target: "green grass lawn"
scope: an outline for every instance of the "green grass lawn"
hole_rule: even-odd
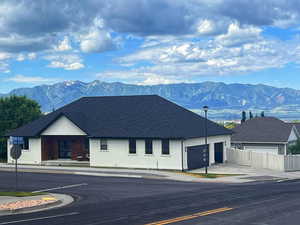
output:
[[[38,192],[40,193],[24,192],[4,192],[6,191],[2,192],[0,190],[0,196],[4,196],[17,197],[25,197],[34,196],[46,194],[47,193]]]
[[[224,174],[210,173],[204,174],[206,173],[199,173],[183,172],[179,172],[181,173],[192,176],[202,178],[217,178],[221,177],[236,176],[240,176],[245,174]]]

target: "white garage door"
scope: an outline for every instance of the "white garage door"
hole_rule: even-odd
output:
[[[265,152],[274,154],[278,154],[278,147],[276,146],[245,146],[245,150],[247,150],[257,152]]]

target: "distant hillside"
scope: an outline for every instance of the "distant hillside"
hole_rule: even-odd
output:
[[[234,84],[226,84],[218,82],[208,82],[187,84],[185,83],[178,84],[160,85],[146,86],[126,84],[117,82],[112,83],[101,82],[97,80],[89,83],[85,83],[80,81],[69,81],[58,83],[51,85],[43,85],[30,88],[22,88],[16,89],[7,94],[1,96],[14,95],[24,95],[35,100],[41,105],[44,112],[48,112],[60,107],[74,100],[84,96],[130,95],[151,94],[157,94],[190,109],[200,109],[203,105],[207,105],[212,109],[230,112],[230,110],[239,111],[245,109],[274,110],[282,107],[286,110],[292,109],[297,111],[300,106],[300,91],[288,88],[278,88],[270,86],[262,85]]]

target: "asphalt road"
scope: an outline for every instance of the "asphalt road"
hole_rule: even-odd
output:
[[[300,225],[300,181],[279,182],[271,182],[233,185],[229,184],[195,183],[188,183],[162,180],[98,177],[60,174],[20,173],[20,185],[24,191],[32,191],[69,185],[85,184],[69,188],[56,190],[52,192],[70,194],[77,200],[69,206],[35,213],[6,216],[0,216],[0,225],[10,224],[27,225],[51,224],[68,225],[94,225],[111,224],[115,225],[122,224],[130,225],[139,224],[144,224],[163,221],[155,224],[184,224],[233,225],[237,224],[246,225],[280,225],[284,224],[295,225]],[[0,190],[11,190],[14,186],[14,173],[8,172],[0,172]]]

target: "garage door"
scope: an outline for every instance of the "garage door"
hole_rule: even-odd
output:
[[[206,146],[204,145],[196,145],[198,146],[193,146],[187,147],[187,163],[189,171],[191,169],[203,168],[202,167],[208,166],[209,158],[209,156],[208,151],[206,155]]]
[[[221,143],[216,143],[214,144],[215,156],[215,163],[223,163],[223,142],[219,142]]]

